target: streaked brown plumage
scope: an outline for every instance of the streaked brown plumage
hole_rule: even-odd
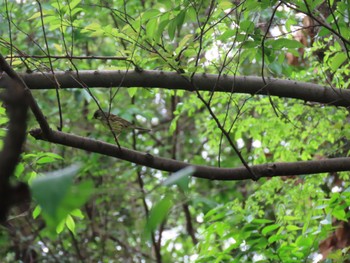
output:
[[[108,123],[106,117],[108,118],[109,122],[110,125],[113,131],[118,135],[124,130],[127,129],[134,129],[142,131],[150,131],[150,129],[141,128],[134,125],[128,121],[116,115],[106,112],[100,111],[102,110],[98,110],[94,112],[93,118],[101,121],[105,126],[109,128]]]

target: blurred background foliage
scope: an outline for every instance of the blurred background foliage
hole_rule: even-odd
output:
[[[16,171],[16,179],[30,183],[34,199],[29,209],[12,211],[11,217],[0,233],[0,254],[5,262],[176,262],[317,262],[323,256],[327,262],[345,262],[350,239],[338,229],[349,229],[349,172],[265,179],[257,181],[214,181],[192,178],[189,173],[181,176],[182,186],[161,184],[170,174],[97,154],[35,140],[28,136],[21,162]],[[345,89],[349,87],[349,1],[249,1],[195,1],[89,0],[55,1],[4,0],[0,5],[0,50],[17,72],[35,72],[97,70],[157,70],[181,72],[189,76],[202,73],[237,75],[251,75],[290,79]],[[315,160],[349,155],[349,125],[347,109],[284,98],[203,92],[201,96],[210,103],[211,110],[235,142],[248,164],[261,164],[269,162]],[[176,159],[194,164],[228,167],[238,167],[242,164],[196,93],[159,89],[90,87],[92,94],[103,108],[141,126],[152,128],[152,133],[124,133],[118,139],[122,146],[164,157]],[[63,131],[112,143],[114,139],[108,131],[91,117],[98,106],[86,89],[60,89],[59,93],[63,119]],[[59,126],[59,108],[55,90],[32,90],[34,95],[52,128]],[[7,120],[5,110],[0,108],[1,139],[5,133]],[[109,56],[109,59],[77,59],[73,56]],[[29,129],[39,126],[31,115]],[[66,56],[71,58],[58,58],[53,56]]]

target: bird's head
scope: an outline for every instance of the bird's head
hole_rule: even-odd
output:
[[[100,110],[96,110],[93,116],[93,119],[99,119],[99,120],[103,118],[104,117],[104,113]]]

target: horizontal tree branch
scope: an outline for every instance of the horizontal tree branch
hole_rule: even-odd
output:
[[[49,133],[49,137],[45,137],[40,129],[34,129],[29,132],[34,138],[72,147],[109,156],[114,157],[147,167],[169,172],[175,172],[188,166],[192,166],[196,169],[193,175],[195,177],[213,180],[241,180],[252,179],[250,174],[245,167],[231,168],[223,168],[195,165],[175,160],[155,156],[151,154],[128,149],[115,145],[92,139],[53,130]],[[350,171],[350,158],[345,157],[341,158],[335,158],[322,160],[272,163],[250,166],[256,176],[261,177],[288,176],[295,175],[317,174],[320,173],[346,171]]]
[[[79,71],[79,73],[72,71],[68,71],[64,72],[60,71],[55,72],[55,76],[59,83],[61,88],[83,88],[82,82],[89,87],[131,87],[160,88],[176,90],[184,90],[193,91],[194,87],[200,91],[208,91],[242,93],[254,95],[258,94],[289,98],[299,99],[305,101],[315,102],[330,105],[346,107],[350,106],[350,90],[332,88],[311,83],[299,82],[298,81],[266,78],[267,85],[265,85],[261,77],[253,76],[232,76],[208,74],[196,74],[193,79],[193,86],[187,77],[174,72],[152,71],[121,71]],[[30,89],[55,89],[53,73],[37,73],[26,73],[20,74]],[[0,86],[6,77],[5,75],[0,81]]]

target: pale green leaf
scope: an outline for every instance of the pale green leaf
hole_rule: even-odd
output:
[[[80,0],[71,0],[70,2],[69,0],[69,5],[72,10],[82,1]]]
[[[336,218],[340,220],[346,221],[347,222],[346,212],[340,207],[335,207],[337,208],[332,211],[332,215]]]
[[[68,215],[66,219],[66,225],[69,230],[75,235],[75,222],[71,215]]]
[[[57,224],[56,229],[56,233],[60,234],[64,229],[65,224],[65,220],[62,220]]]
[[[34,13],[29,19],[28,17],[28,20],[32,20],[37,18],[41,16],[41,13],[39,12]]]
[[[157,9],[152,9],[148,10],[142,14],[142,20],[145,21],[151,18],[154,18],[161,14],[161,12]]]
[[[130,97],[133,98],[135,94],[136,94],[139,89],[137,88],[128,88],[127,91]]]
[[[84,215],[80,209],[76,209],[72,211],[71,211],[70,215],[71,213],[71,215],[79,218],[82,219],[84,218]]]
[[[347,59],[347,57],[345,53],[343,52],[338,52],[335,56],[330,59],[330,66],[332,70],[333,71],[339,70],[338,69]]]
[[[35,206],[35,207],[32,213],[33,218],[35,219],[40,215],[41,211],[41,209],[39,205]]]
[[[179,185],[184,191],[188,189],[188,187],[189,177],[194,173],[196,169],[192,166],[188,166],[188,167],[182,169],[170,175],[171,176],[161,183],[166,186],[169,186],[175,184]]]
[[[302,229],[300,227],[293,225],[287,225],[286,228],[288,231],[296,231]]]

